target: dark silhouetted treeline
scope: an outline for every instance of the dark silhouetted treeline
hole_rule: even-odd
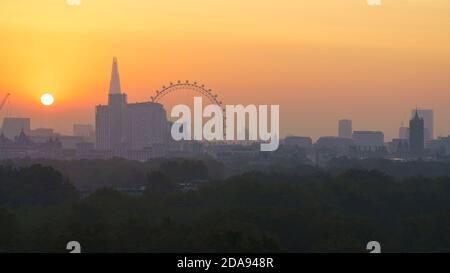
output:
[[[178,184],[181,175],[191,179],[198,179],[210,172],[205,164],[194,167],[187,161],[176,161],[162,164],[145,174],[146,189],[142,196],[130,196],[110,188],[100,189],[85,198],[79,198],[65,177],[51,168],[39,166],[16,168],[4,166],[0,170],[0,251],[15,252],[65,252],[66,243],[73,240],[81,242],[83,252],[202,252],[206,251],[253,252],[365,252],[367,242],[375,240],[380,242],[384,252],[450,252],[450,177],[426,177],[422,176],[399,178],[374,170],[340,168],[338,172],[324,170],[309,166],[286,170],[282,169],[250,172],[224,179],[210,179],[195,191],[182,192]],[[179,174],[169,172],[165,169],[179,169]],[[184,168],[193,168],[192,173],[186,173]]]
[[[40,205],[57,205],[66,201],[75,200],[77,197],[77,193],[73,185],[57,171],[50,167],[44,167],[40,165],[34,165],[30,167],[19,168],[8,166],[0,166],[0,205],[12,207]]]
[[[373,158],[360,160],[343,157],[331,160],[328,164],[327,169],[334,172],[339,171],[344,171],[353,168],[372,170],[375,169],[387,174],[398,178],[402,178],[416,176],[435,177],[450,176],[450,161],[408,161],[404,162],[400,161],[394,161],[386,159],[379,159]]]
[[[450,176],[450,161],[423,161],[397,162],[385,159],[367,159],[363,160],[344,158],[337,158],[330,161],[327,167],[322,168],[309,164],[304,164],[304,160],[286,159],[289,163],[284,161],[258,162],[250,162],[238,159],[225,162],[221,162],[207,156],[201,156],[197,158],[163,158],[153,159],[146,162],[133,161],[117,158],[106,160],[75,160],[67,161],[23,159],[0,161],[1,166],[28,167],[38,164],[52,167],[70,180],[79,190],[93,190],[106,187],[140,187],[146,184],[148,174],[154,171],[159,171],[176,182],[182,182],[186,180],[201,179],[219,180],[253,171],[290,173],[302,175],[307,174],[321,175],[321,173],[339,174],[349,169],[359,169],[376,170],[400,179],[414,176],[435,177]]]
[[[108,160],[76,160],[68,161],[46,160],[19,159],[14,161],[8,160],[0,163],[6,166],[27,167],[39,164],[52,167],[66,177],[79,189],[95,189],[107,187],[136,187],[145,186],[147,179],[147,175],[153,171],[158,170],[162,172],[173,180],[180,181],[188,179],[199,179],[220,178],[224,177],[222,164],[210,158],[200,159],[156,159],[144,162],[126,160],[121,158],[116,158]]]

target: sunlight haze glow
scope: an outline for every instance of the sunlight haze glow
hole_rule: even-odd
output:
[[[372,7],[364,0],[245,0],[212,1],[198,0],[157,0],[153,1],[105,0],[82,1],[81,5],[74,8],[65,1],[45,0],[36,1],[14,0],[1,0],[0,5],[0,31],[2,39],[0,46],[0,97],[5,90],[11,90],[15,114],[32,117],[33,127],[55,126],[57,131],[70,132],[74,123],[94,123],[94,106],[106,103],[112,58],[119,57],[122,88],[127,93],[130,102],[149,100],[161,86],[177,80],[190,80],[200,82],[215,90],[224,102],[230,104],[280,104],[281,135],[292,134],[316,137],[336,134],[338,118],[353,118],[355,130],[383,130],[388,138],[395,137],[401,122],[407,124],[411,109],[417,107],[435,109],[437,135],[449,135],[450,97],[450,0],[386,0],[377,8]],[[36,106],[35,99],[42,90],[51,90],[58,101],[48,112]]]

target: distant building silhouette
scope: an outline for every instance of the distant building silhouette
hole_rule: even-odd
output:
[[[433,110],[429,109],[419,109],[415,110],[411,110],[411,119],[413,119],[417,111],[419,117],[423,119],[424,121],[424,136],[425,142],[429,142],[430,140],[434,139],[434,114]]]
[[[384,147],[384,136],[383,132],[379,131],[357,131],[353,132],[353,139],[355,146],[359,149],[373,151],[375,151],[382,147]]]
[[[409,127],[405,127],[403,126],[399,128],[399,139],[409,139]]]
[[[419,111],[417,110],[413,118],[411,119],[410,124],[409,140],[410,154],[412,157],[419,158],[423,157],[424,155],[425,140],[424,133],[424,119],[419,117]]]
[[[129,104],[127,101],[127,95],[122,92],[117,59],[114,57],[113,62],[108,101],[108,105],[100,105],[96,107],[96,148],[99,150],[141,150],[145,148],[150,147],[154,144],[164,143],[167,139],[167,125],[166,112],[161,104],[152,102],[136,103]]]
[[[27,134],[31,131],[31,119],[29,118],[8,117],[3,119],[2,132],[4,136],[10,139],[14,139],[15,137],[19,136],[22,131]]]
[[[447,160],[448,158],[446,157],[450,156],[450,136],[446,136],[448,137],[440,137],[430,142],[430,143],[429,147],[433,155],[438,158],[443,158]]]
[[[118,62],[116,57],[114,57],[113,60],[112,70],[111,75],[109,93],[111,95],[120,95],[122,94],[120,78],[118,66]]]
[[[302,156],[306,158],[311,161],[315,160],[314,159],[313,146],[313,142],[310,137],[298,136],[289,136],[282,140],[280,146],[278,150],[280,151],[279,155],[285,157],[291,156],[291,154],[297,154],[297,156]]]
[[[289,146],[294,146],[305,149],[312,149],[313,145],[312,143],[312,139],[310,137],[294,136],[289,136],[285,138],[283,144]]]
[[[409,151],[409,144],[408,139],[404,138],[395,138],[390,142],[388,144],[388,150],[390,154],[394,157],[403,159],[407,158]]]
[[[48,138],[57,137],[60,135],[56,133],[55,133],[53,129],[51,128],[37,128],[32,130],[31,129],[30,136],[37,137],[44,137]]]
[[[50,138],[45,141],[41,143],[37,143],[32,140],[22,129],[19,134],[12,139],[8,138],[3,134],[0,135],[0,159],[21,158],[27,157],[30,158],[43,158],[58,159],[62,159],[62,145],[61,141],[57,138]]]
[[[82,137],[86,142],[90,142],[94,143],[95,141],[95,133],[94,126],[89,124],[74,124],[73,127],[73,135],[75,136]]]
[[[350,155],[350,151],[354,141],[350,138],[343,138],[328,136],[323,136],[325,137],[320,137],[314,145],[315,155],[315,163],[321,165],[325,165],[330,159],[342,156],[346,156]]]
[[[352,137],[353,130],[352,126],[352,122],[351,120],[343,119],[344,120],[339,120],[339,137],[342,138],[346,138],[351,139]]]
[[[167,143],[169,131],[167,129],[167,121],[166,112],[162,105],[158,103],[148,102],[143,102],[141,103],[134,103],[127,106],[128,110],[130,126],[131,148],[134,150],[140,150],[151,146],[155,144]]]
[[[330,150],[334,151],[338,155],[344,155],[348,154],[349,151],[351,146],[353,145],[353,141],[351,139],[343,138],[328,136],[323,136],[325,137],[320,137],[317,141],[314,146],[317,149]]]

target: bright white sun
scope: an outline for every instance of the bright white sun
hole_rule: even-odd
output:
[[[42,104],[46,106],[51,106],[54,102],[54,98],[51,94],[47,93],[45,94],[43,94],[40,99]]]

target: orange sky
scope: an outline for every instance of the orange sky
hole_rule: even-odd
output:
[[[8,109],[12,116],[31,116],[33,127],[54,127],[60,132],[71,133],[72,123],[94,123],[94,105],[106,102],[112,57],[118,56],[123,87],[131,101],[148,100],[159,87],[172,81],[189,79],[199,81],[217,91],[226,104],[281,104],[281,133],[312,136],[335,135],[338,118],[353,118],[355,130],[383,130],[388,138],[395,137],[401,122],[407,122],[411,108],[416,106],[435,109],[437,135],[450,135],[450,0],[384,0],[381,7],[369,7],[364,0],[163,0],[85,0],[77,7],[67,5],[65,0],[0,0],[0,98],[8,91],[12,93],[10,105],[0,113],[3,117]],[[46,108],[40,105],[39,98],[44,91],[54,94],[56,101],[54,106]]]

